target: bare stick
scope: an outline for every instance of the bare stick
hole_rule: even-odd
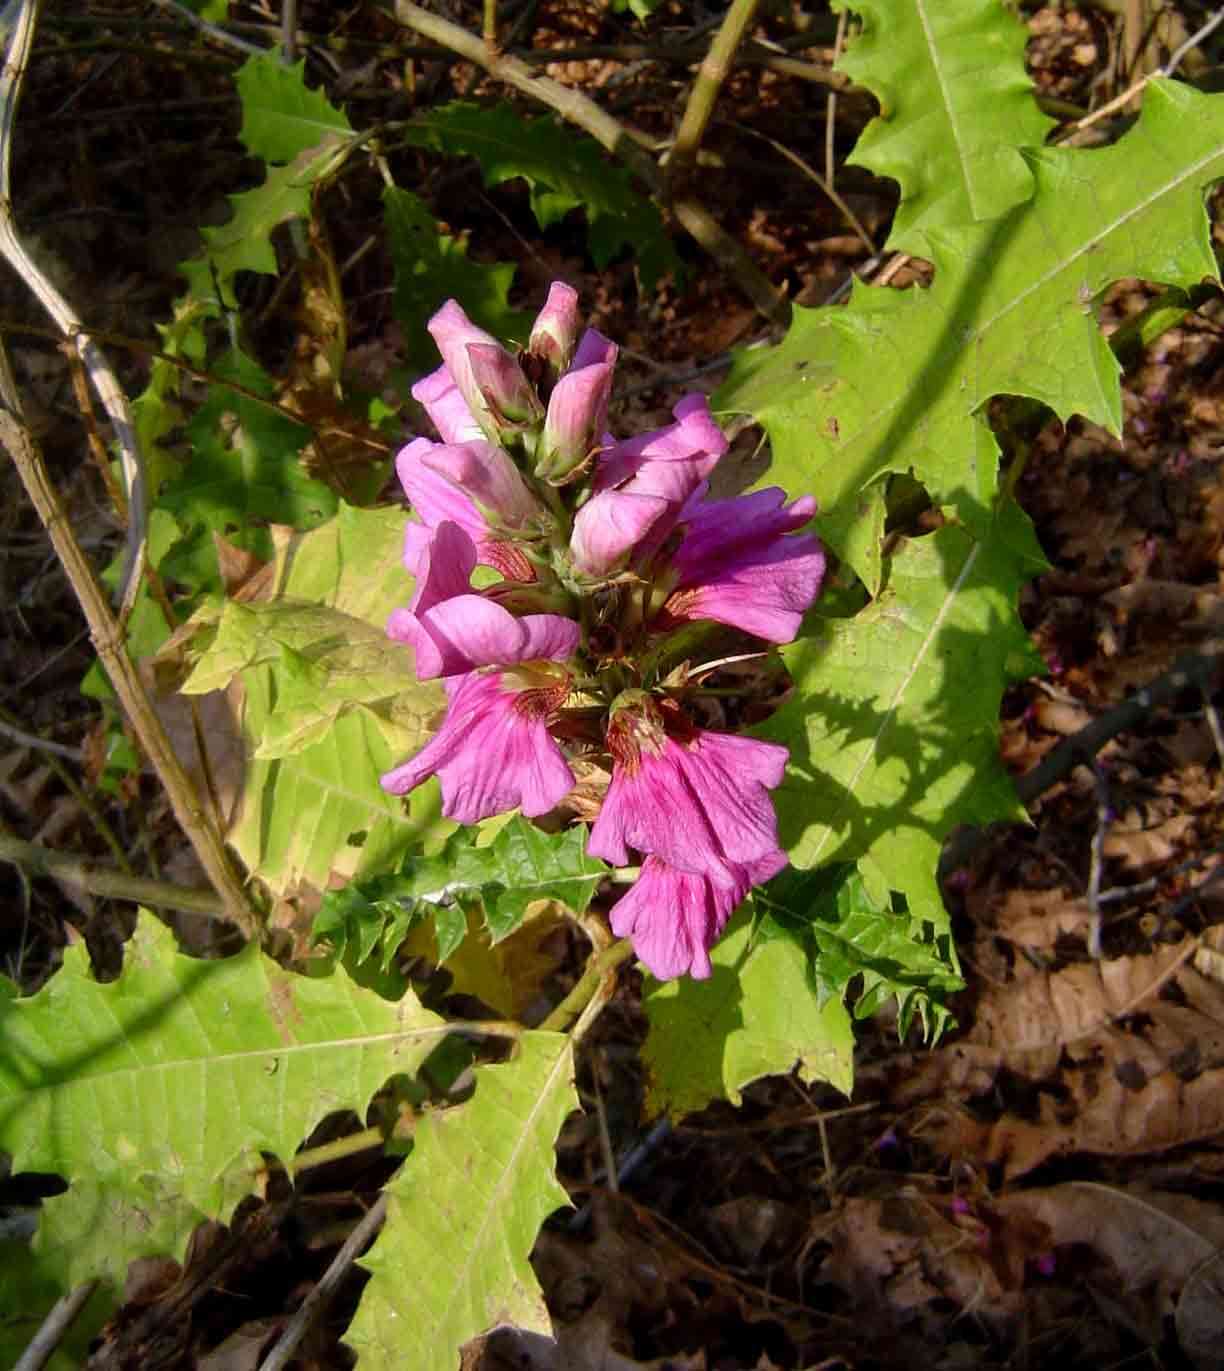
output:
[[[126,619],[138,591],[147,549],[147,514],[144,466],[126,397],[103,353],[83,330],[72,308],[26,250],[17,233],[11,202],[11,152],[16,114],[41,0],[15,0],[17,10],[7,37],[4,66],[0,78],[0,253],[31,289],[80,358],[112,423],[127,492],[128,530],[125,561],[117,593],[122,619]]]
[[[281,0],[281,30],[282,64],[291,66],[297,57],[297,0]]]
[[[248,55],[259,55],[267,50],[237,37],[215,24],[204,19],[176,0],[154,0],[159,8],[195,28],[206,37],[216,42]]]
[[[219,897],[211,890],[185,887],[162,881],[134,876],[100,867],[83,856],[59,852],[23,840],[0,829],[0,860],[50,876],[95,895],[219,918],[225,917],[225,908]]]
[[[123,641],[122,631],[91,565],[74,536],[65,509],[48,476],[43,459],[27,427],[20,420],[20,402],[6,356],[0,348],[0,399],[7,408],[0,410],[0,442],[14,462],[85,615],[94,647],[114,686],[125,713],[168,796],[177,821],[192,844],[210,881],[220,895],[225,913],[249,938],[257,935],[258,919],[226,854],[220,834],[210,820],[145,691]]]
[[[1058,744],[1038,766],[1017,779],[1016,788],[1021,804],[1029,805],[1080,764],[1089,763],[1110,740],[1140,723],[1155,709],[1169,703],[1185,690],[1194,687],[1205,693],[1210,692],[1224,655],[1224,642],[1209,645],[1202,653],[1189,654],[1178,660],[1173,669]]]
[[[480,38],[406,0],[396,0],[395,14],[399,22],[479,66],[490,75],[560,113],[562,117],[588,133],[628,167],[660,201],[666,201],[666,184],[652,156],[636,143],[622,124],[589,98],[531,70],[521,59],[493,53]],[[689,196],[672,203],[673,212],[690,234],[727,272],[744,293],[769,319],[783,323],[790,317],[789,303],[780,295],[737,240],[723,230],[704,207]]]
[[[16,1364],[13,1371],[42,1371],[75,1320],[96,1289],[97,1280],[84,1283],[57,1301],[28,1347]]]
[[[259,1371],[283,1371],[316,1318],[321,1314],[347,1276],[357,1258],[373,1238],[385,1219],[389,1196],[385,1190],[350,1235],[324,1274],[291,1318],[276,1344],[260,1366]]]
[[[1104,844],[1114,816],[1105,768],[1098,762],[1093,768],[1097,799],[1097,822],[1091,846],[1090,870],[1087,897],[1091,919],[1088,943],[1088,954],[1095,960],[1100,960],[1102,921],[1100,906],[1101,885],[1104,863]]]
[[[1124,107],[1155,78],[1172,76],[1188,54],[1203,42],[1224,22],[1224,6],[1221,6],[1206,23],[1178,47],[1162,67],[1134,82],[1126,91],[1071,125],[1057,136],[1054,141],[1062,141]]]
[[[0,719],[0,734],[8,737],[21,745],[53,754],[78,763],[83,762],[83,755],[80,748],[53,742],[27,732]]]
[[[730,71],[733,60],[758,7],[759,0],[732,0],[694,81],[671,151],[668,167],[669,176],[680,177],[693,168],[698,150],[723,85]]]

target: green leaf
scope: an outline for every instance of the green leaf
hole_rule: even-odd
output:
[[[396,1006],[354,986],[340,971],[322,980],[287,973],[252,945],[227,960],[200,961],[177,955],[171,933],[145,914],[126,950],[122,976],[107,985],[93,980],[82,944],[66,949],[63,968],[34,996],[18,1000],[7,982],[0,982],[0,1007],[6,1051],[0,1059],[0,1146],[12,1153],[14,1170],[63,1174],[72,1188],[46,1203],[34,1249],[45,1273],[66,1289],[92,1276],[120,1288],[129,1261],[154,1252],[181,1255],[192,1227],[206,1217],[225,1222],[261,1167],[261,1151],[287,1160],[322,1117],[342,1109],[363,1114],[373,1093],[394,1073],[413,1073],[448,1028],[409,994]]]
[[[494,945],[519,927],[532,904],[540,900],[556,901],[578,915],[584,913],[608,869],[604,863],[585,854],[586,829],[581,825],[548,834],[517,814],[500,827],[490,844],[474,846],[475,829],[461,829],[450,837],[444,850],[433,856],[412,855],[405,859],[399,872],[326,894],[311,933],[314,938],[328,937],[341,951],[352,942],[363,960],[380,946],[388,956],[406,929],[427,911],[436,915],[440,962],[445,962],[463,940],[466,927],[459,909],[478,901]]]
[[[276,256],[271,239],[272,230],[288,220],[309,217],[312,188],[338,170],[353,141],[330,133],[315,146],[302,152],[288,165],[271,169],[263,183],[254,189],[230,197],[233,213],[226,225],[202,230],[205,245],[201,255],[179,265],[179,271],[187,280],[191,295],[197,299],[235,309],[236,303],[229,285],[236,273],[244,270],[270,275],[277,274]]]
[[[770,918],[804,942],[821,1003],[833,996],[851,1002],[855,1018],[871,1017],[892,997],[897,1000],[899,1036],[903,1038],[917,1013],[928,1037],[940,1034],[949,1022],[947,999],[964,985],[949,960],[953,956],[949,940],[924,940],[910,919],[873,898],[861,876],[850,863],[812,872],[790,868],[749,896],[755,918]]]
[[[273,554],[268,525],[274,523],[303,528],[315,527],[336,512],[337,496],[324,484],[308,476],[298,456],[311,431],[244,394],[214,385],[186,427],[192,456],[180,475],[169,481],[160,494],[160,506],[176,516],[188,533],[187,544],[206,543],[207,561],[202,564],[182,546],[171,551],[162,569],[173,575],[181,566],[216,567],[211,537],[213,530],[266,560]],[[213,364],[217,375],[270,398],[274,391],[273,381],[257,363],[235,348]],[[219,580],[207,588],[219,589]]]
[[[578,1103],[573,1085],[572,1045],[564,1035],[524,1031],[515,1059],[505,1064],[476,1068],[476,1094],[462,1106],[427,1113],[417,1128],[413,1152],[387,1188],[389,1203],[386,1224],[369,1254],[359,1262],[372,1273],[345,1341],[358,1352],[358,1371],[454,1371],[462,1343],[503,1322],[551,1337],[552,1330],[542,1294],[528,1259],[542,1221],[570,1200],[555,1178],[554,1145],[562,1124]]]
[[[643,1051],[649,1075],[646,1108],[650,1114],[665,1112],[677,1118],[705,1107],[711,1100],[724,1098],[739,1106],[743,1087],[764,1076],[789,1072],[797,1066],[801,1081],[825,1080],[849,1095],[853,1080],[853,1036],[849,1015],[839,997],[820,1003],[809,978],[807,953],[794,933],[769,919],[754,930],[747,905],[734,916],[723,937],[711,948],[712,976],[706,981],[684,978],[660,984],[648,978],[644,1006],[651,1026]]]
[[[1038,673],[1043,667],[1014,611],[1024,569],[1002,537],[982,545],[961,529],[950,525],[904,545],[892,562],[887,589],[852,620],[810,619],[804,635],[782,652],[796,687],[785,705],[755,732],[789,747],[788,772],[774,797],[781,841],[796,865],[806,867],[869,856],[894,888],[905,893],[913,919],[945,933],[948,923],[934,875],[943,838],[957,824],[1024,818],[997,754],[1000,695],[1009,679]]]
[[[384,220],[392,261],[394,280],[393,311],[404,335],[407,358],[424,371],[437,365],[437,351],[425,327],[431,315],[449,298],[457,299],[474,322],[499,338],[527,340],[533,316],[510,308],[506,299],[516,271],[511,262],[487,266],[468,259],[463,243],[440,233],[432,215],[416,194],[391,186],[383,194]]]
[[[598,144],[550,117],[527,119],[508,103],[486,108],[467,102],[454,102],[418,116],[405,132],[409,141],[453,155],[471,155],[477,159],[486,185],[493,186],[520,177],[528,183],[532,210],[540,227],[544,230],[577,208],[586,212],[592,258],[601,269],[624,248],[631,249],[647,290],[652,290],[661,275],[678,270],[680,264],[657,207],[633,189],[632,178],[625,168],[611,164]]]
[[[285,65],[277,52],[251,56],[235,74],[235,82],[242,102],[243,120],[239,137],[252,154],[272,163],[286,163],[315,147],[326,137],[351,134],[353,130],[345,114],[331,105],[323,93],[305,86],[305,58],[294,65]]]
[[[899,181],[903,193],[887,244],[893,250],[929,258],[942,228],[997,218],[1033,195],[1033,176],[1021,150],[1040,147],[1054,122],[1039,112],[1023,62],[1028,28],[996,0],[960,0],[952,5],[923,0],[853,0],[849,7],[862,17],[862,29],[840,62],[840,70],[875,93],[883,110],[861,136],[849,161]]]
[[[797,310],[788,336],[778,348],[738,355],[731,377],[715,399],[719,408],[753,412],[768,429],[774,452],[768,479],[819,498],[821,531],[875,592],[883,581],[878,542],[855,536],[872,507],[864,492],[885,473],[912,471],[939,505],[952,506],[975,535],[989,538],[997,492],[998,446],[984,419],[984,407],[993,395],[1027,395],[1065,418],[1077,413],[1118,433],[1122,416],[1117,364],[1097,324],[1093,303],[1108,284],[1132,275],[1185,288],[1217,273],[1203,201],[1207,190],[1224,172],[1224,97],[1202,95],[1187,86],[1157,79],[1146,87],[1142,117],[1118,144],[1101,150],[1041,149],[1027,153],[1035,184],[1034,197],[995,222],[944,227],[930,245],[936,277],[930,289],[899,291],[857,285],[846,309]]]

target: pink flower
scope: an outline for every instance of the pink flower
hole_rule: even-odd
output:
[[[752,885],[777,873],[773,861],[754,867],[733,866],[734,882],[730,885],[717,884],[707,876],[675,869],[656,856],[648,856],[642,866],[641,875],[629,891],[614,905],[609,919],[615,936],[630,938],[640,960],[659,981],[687,974],[701,980],[711,976],[709,949],[719,938],[730,916]]]
[[[588,575],[602,575],[629,561],[643,562],[657,551],[728,446],[726,438],[710,416],[705,396],[695,394],[684,397],[673,410],[677,422],[660,429],[608,447],[600,456],[594,480],[595,495],[580,511],[576,523],[575,564]],[[594,533],[601,525],[606,530],[601,538]],[[591,555],[597,545],[601,551],[598,560]],[[612,537],[612,530],[621,530],[619,539]]]
[[[425,409],[444,442],[460,443],[484,437],[483,430],[473,417],[448,368],[445,363],[412,386],[411,394]]]
[[[437,345],[449,374],[473,418],[488,439],[496,443],[507,425],[509,416],[535,401],[534,392],[514,358],[489,334],[472,323],[458,302],[452,299],[447,301],[431,318],[427,327]],[[517,428],[519,420],[511,420],[508,427]]]
[[[469,824],[518,806],[528,818],[549,812],[573,787],[574,779],[560,749],[548,731],[548,722],[569,691],[569,674],[557,669],[529,668],[517,673],[472,673],[443,681],[450,705],[441,729],[412,759],[381,777],[384,790],[403,796],[436,773],[441,781],[444,816]],[[537,682],[524,688],[523,679]]]
[[[556,281],[551,284],[547,299],[533,325],[528,346],[529,353],[546,361],[553,378],[563,373],[570,367],[580,323],[577,292],[563,282]]]
[[[404,562],[409,571],[418,575],[422,557],[440,523],[447,521],[459,525],[475,544],[479,563],[493,567],[511,580],[532,581],[535,574],[528,559],[513,543],[497,538],[468,489],[477,494],[504,527],[523,528],[542,518],[542,509],[504,452],[482,440],[459,445],[439,444],[420,437],[401,450],[396,459],[396,468],[402,487],[422,524],[409,523],[405,531]],[[462,490],[455,480],[463,480],[468,488]]]
[[[558,381],[549,399],[544,425],[536,455],[535,475],[554,484],[561,484],[579,474],[599,447],[605,426],[618,348],[594,330],[587,330],[569,369]]]
[[[661,612],[666,620],[715,620],[774,643],[790,643],[798,631],[803,615],[818,596],[826,566],[823,551],[815,534],[794,533],[811,519],[817,507],[813,498],[804,497],[787,506],[785,492],[775,486],[733,499],[700,503],[684,519],[683,540],[670,561],[675,585]]]
[[[389,637],[412,644],[416,654],[416,673],[420,680],[462,674],[483,666],[513,664],[536,657],[562,660],[575,652],[580,636],[579,626],[571,619],[555,614],[515,615],[498,603],[470,590],[470,576],[476,564],[476,547],[464,529],[454,522],[443,521],[419,557],[415,591],[409,609],[393,611],[386,626]]]
[[[657,857],[676,871],[704,877],[717,887],[737,889],[746,867],[758,881],[781,870],[787,861],[777,842],[776,820],[768,792],[781,782],[788,753],[784,747],[743,737],[702,730],[689,723],[671,701],[658,701],[639,692],[625,692],[614,707],[606,738],[614,763],[612,780],[589,839],[588,852],[617,866],[630,863],[629,849]]]

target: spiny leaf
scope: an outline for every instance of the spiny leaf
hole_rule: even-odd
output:
[[[703,982],[684,978],[660,984],[648,979],[644,1004],[651,1027],[643,1051],[649,1074],[646,1107],[649,1113],[666,1112],[675,1118],[705,1107],[711,1100],[725,1098],[738,1106],[744,1086],[764,1076],[789,1072],[797,1065],[801,1081],[825,1080],[849,1095],[853,1079],[853,1036],[849,1016],[840,998],[829,998],[821,1005],[810,982],[806,952],[794,933],[768,918],[754,928],[747,905],[734,916],[725,934],[711,950],[712,976]]]
[[[585,211],[592,256],[601,269],[626,246],[632,249],[647,290],[653,289],[662,273],[679,270],[679,262],[656,206],[634,190],[628,170],[609,163],[598,144],[549,117],[526,119],[508,103],[486,108],[467,102],[454,102],[419,116],[405,132],[409,141],[454,155],[475,156],[487,186],[517,178],[525,179],[530,189],[530,203],[538,224],[544,230],[577,208]]]
[[[568,1114],[577,1107],[571,1044],[563,1035],[525,1031],[512,1062],[477,1068],[474,1097],[464,1105],[428,1113],[418,1126],[413,1153],[390,1184],[387,1221],[375,1245],[360,1264],[373,1273],[345,1339],[358,1352],[358,1371],[453,1371],[461,1344],[503,1322],[549,1336],[552,1331],[543,1297],[528,1259],[542,1221],[570,1200],[555,1178],[555,1140]]]
[[[768,917],[792,931],[805,945],[821,1003],[830,997],[850,1000],[856,1018],[871,1017],[892,997],[897,1000],[899,1036],[904,1038],[916,1012],[921,1019],[928,1037],[941,1033],[950,1019],[946,999],[963,985],[950,962],[952,954],[949,940],[924,940],[909,918],[874,900],[854,866],[845,863],[812,873],[789,868],[769,883],[753,891],[750,900],[755,917]]]
[[[235,74],[235,82],[242,102],[243,120],[239,137],[252,154],[272,163],[284,163],[317,146],[323,138],[333,135],[351,135],[353,130],[345,114],[331,105],[323,93],[305,86],[305,58],[294,65],[284,65],[277,53],[252,55]]]
[[[107,985],[93,980],[83,945],[67,948],[62,969],[34,996],[18,1000],[10,988],[0,1000],[6,1051],[0,1061],[0,1146],[12,1153],[14,1170],[59,1173],[73,1188],[45,1205],[37,1244],[47,1270],[65,1289],[93,1275],[120,1286],[129,1260],[155,1252],[181,1253],[192,1226],[205,1217],[226,1221],[259,1168],[261,1151],[287,1160],[321,1118],[340,1109],[363,1113],[374,1091],[394,1072],[413,1072],[447,1029],[409,994],[396,1006],[356,987],[339,971],[323,981],[287,973],[251,944],[232,958],[200,962],[177,954],[171,933],[145,915],[126,950],[123,975]]]
[[[378,946],[387,947],[387,933],[411,926],[424,912],[440,913],[479,901],[494,944],[511,934],[526,916],[529,906],[541,900],[555,901],[577,914],[584,913],[608,869],[603,862],[585,855],[585,828],[578,826],[550,835],[516,814],[498,830],[490,844],[474,846],[472,828],[456,832],[437,856],[408,856],[397,874],[326,895],[313,929],[314,938],[326,937],[341,946],[353,939],[365,958]],[[440,959],[445,962],[465,933],[465,923],[445,917],[438,927]],[[405,911],[410,922],[401,924]]]
[[[439,232],[435,219],[417,195],[405,190],[390,186],[383,192],[384,220],[394,273],[393,310],[404,334],[407,357],[423,371],[437,365],[437,351],[425,328],[430,317],[449,297],[458,300],[473,321],[497,337],[526,340],[533,316],[511,309],[506,300],[516,269],[510,262],[488,266],[470,260],[462,243]]]
[[[1027,28],[996,0],[961,0],[951,5],[925,0],[853,0],[852,7],[864,24],[839,65],[845,73],[877,95],[883,113],[862,134],[849,161],[899,181],[903,193],[887,244],[894,250],[927,257],[933,254],[929,242],[942,228],[996,218],[1032,196],[1034,179],[1020,149],[1041,147],[1053,122],[1038,110],[1024,63]]]
[[[179,271],[187,280],[192,297],[234,309],[237,305],[229,286],[236,272],[246,270],[269,275],[277,274],[277,262],[271,239],[272,230],[290,219],[309,217],[312,188],[338,168],[352,140],[330,133],[285,166],[271,169],[260,187],[230,197],[233,213],[226,225],[201,231],[205,244],[203,254],[179,265]]]
[[[1042,149],[1026,153],[1034,178],[1034,197],[993,222],[942,227],[930,242],[937,275],[930,289],[902,291],[857,286],[846,309],[798,310],[787,338],[774,350],[741,354],[716,404],[754,413],[768,429],[774,448],[769,480],[816,495],[822,507],[821,531],[849,560],[874,593],[883,579],[878,540],[863,537],[859,525],[873,507],[866,490],[885,473],[912,471],[939,505],[951,505],[977,536],[988,537],[997,490],[998,446],[985,421],[983,407],[995,395],[1026,395],[1065,417],[1078,413],[1118,433],[1122,420],[1118,366],[1097,324],[1092,303],[1110,283],[1131,276],[1186,287],[1217,274],[1203,202],[1206,189],[1224,173],[1224,98],[1158,79],[1146,87],[1142,117],[1118,144],[1102,150]]]
[[[810,619],[806,632],[783,653],[795,684],[792,698],[756,732],[789,747],[788,771],[775,797],[781,841],[796,865],[806,867],[869,856],[894,889],[906,893],[912,917],[946,933],[948,922],[934,876],[942,841],[954,825],[1024,817],[997,753],[998,706],[1008,679],[1038,673],[1043,667],[1016,615],[1015,601],[1025,571],[1004,538],[978,544],[961,528],[949,526],[905,544],[892,562],[886,590],[852,620]]]

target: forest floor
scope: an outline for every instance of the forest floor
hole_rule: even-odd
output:
[[[954,1006],[958,1026],[933,1050],[899,1040],[886,1014],[861,1025],[854,1098],[776,1078],[750,1088],[741,1109],[718,1105],[663,1129],[640,1119],[642,1018],[634,972],[586,1044],[578,1083],[586,1107],[561,1136],[560,1173],[578,1209],[547,1224],[534,1257],[561,1342],[554,1346],[504,1330],[466,1349],[464,1367],[703,1371],[778,1368],[1224,1366],[1224,938],[1224,765],[1217,660],[1224,632],[1224,314],[1217,296],[1127,366],[1123,440],[1081,422],[1036,430],[1018,490],[1051,564],[1025,591],[1021,611],[1050,673],[1012,688],[1003,703],[1002,753],[1018,778],[1153,683],[1153,696],[1031,798],[1029,825],[989,831],[954,862],[945,883],[967,987]],[[19,121],[13,183],[19,221],[89,327],[151,343],[181,286],[173,270],[253,171],[238,141],[231,54],[139,3],[65,3],[45,17]],[[23,839],[108,860],[105,830],[130,857],[189,884],[202,880],[153,781],[139,774],[111,793],[94,788],[108,734],[79,685],[93,658],[78,608],[12,469],[0,469],[0,824]],[[201,1231],[188,1264],[142,1263],[92,1366],[251,1371],[386,1176],[386,1163],[349,1161],[314,1170],[296,1191],[243,1205],[232,1233]],[[731,348],[779,336],[690,243],[686,284],[643,294],[628,258],[595,271],[573,223],[539,233],[515,184],[487,192],[473,167],[413,152],[418,190],[478,259],[516,262],[515,303],[537,304],[554,277],[578,286],[592,322],[622,345],[624,430],[662,422],[685,389],[717,387]],[[709,207],[791,299],[819,304],[872,256],[843,215],[778,145],[823,168],[828,117],[840,159],[873,113],[869,99],[774,71],[740,67],[725,88],[709,142],[725,159],[704,190]],[[122,540],[88,449],[69,370],[54,342],[22,329],[45,324],[19,280],[0,277],[0,326],[79,538],[101,567]],[[403,62],[379,47],[404,40],[386,14],[361,2],[344,11],[345,51],[308,43],[309,69],[364,123],[491,87],[473,66],[420,59],[410,91]],[[367,381],[392,375],[399,348],[373,178],[354,177],[324,211],[334,259],[345,264],[352,365]],[[102,966],[113,960],[128,916],[70,886],[0,867],[5,969],[27,987],[46,977],[66,939],[85,936]],[[1104,10],[1029,10],[1032,73],[1042,94],[1087,110],[1120,91],[1121,24]],[[660,137],[669,131],[691,69],[683,63],[595,56],[548,68]],[[641,41],[629,18],[568,0],[544,0],[533,13],[535,48]],[[253,286],[244,314],[266,365],[285,364],[295,341],[295,292]],[[896,191],[859,170],[839,168],[836,184],[875,245],[884,241]],[[351,1365],[339,1340],[361,1289],[357,1271],[300,1353],[303,1369]],[[1153,298],[1143,282],[1122,282],[1103,303],[1102,326],[1111,332]],[[275,14],[234,4],[244,38],[272,42]],[[692,9],[675,5],[648,28],[664,44],[693,27]],[[302,29],[326,36],[339,22],[327,4],[303,3]],[[637,1168],[609,1186],[605,1159],[645,1143]],[[114,346],[125,383],[140,389],[149,358]],[[802,56],[828,68],[835,21],[818,15],[829,37]],[[779,41],[795,29],[780,8],[758,31]],[[890,284],[920,287],[922,264],[909,264]],[[455,17],[477,30],[479,5],[465,4]]]

